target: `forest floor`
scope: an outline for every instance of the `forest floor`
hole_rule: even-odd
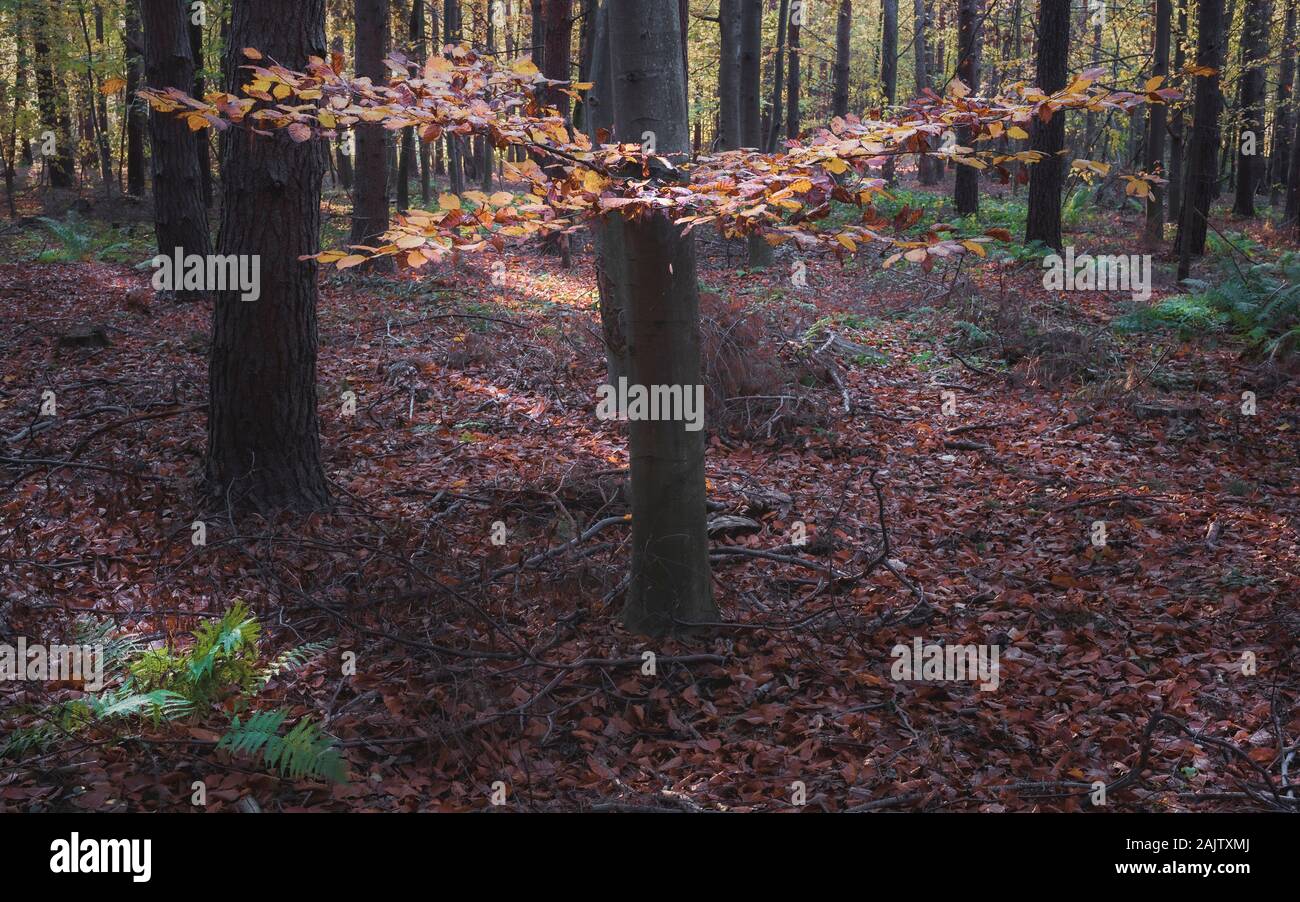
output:
[[[32,263],[50,238],[34,223],[1,234],[0,299],[0,637],[71,641],[78,618],[97,617],[148,642],[185,641],[198,622],[247,601],[263,625],[265,658],[313,641],[331,644],[300,668],[274,678],[253,707],[279,706],[324,725],[351,768],[346,784],[284,779],[251,758],[214,748],[230,714],[216,709],[175,721],[97,721],[0,759],[0,810],[185,810],[200,779],[212,811],[252,798],[262,810],[460,810],[490,808],[494,788],[512,810],[789,810],[800,782],[810,810],[1087,810],[1095,780],[1110,784],[1106,811],[1292,808],[1279,789],[1300,771],[1300,676],[1293,661],[1300,634],[1297,458],[1300,392],[1292,375],[1228,336],[1116,331],[1128,295],[1044,290],[1040,264],[1009,249],[925,273],[910,265],[882,270],[874,251],[846,264],[808,260],[803,288],[783,252],[766,272],[743,269],[742,249],[700,240],[710,412],[707,458],[719,624],[694,639],[643,640],[617,625],[628,551],[625,428],[595,418],[595,388],[605,380],[590,253],[576,253],[573,269],[532,251],[509,256],[503,276],[475,259],[416,278],[331,273],[321,277],[319,372],[322,447],[336,507],[311,518],[237,519],[200,501],[209,308],[140,299],[150,236],[145,222],[104,262]],[[893,647],[913,642],[997,646],[999,685],[892,680]],[[77,697],[79,686],[0,684],[0,739],[38,727],[50,702]],[[1095,211],[1067,231],[1080,251],[1136,253],[1136,216]],[[1159,255],[1152,302],[1173,293],[1170,259]],[[74,346],[78,323],[101,327],[107,347]],[[38,415],[44,390],[55,392],[57,417]],[[1250,226],[1249,240],[1277,244],[1267,225]],[[1257,415],[1241,415],[1242,392],[1256,393]],[[206,545],[192,544],[193,522],[205,522]],[[356,392],[355,415],[343,414],[343,392]]]

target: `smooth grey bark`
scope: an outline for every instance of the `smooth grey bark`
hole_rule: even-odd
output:
[[[914,70],[916,94],[919,98],[926,89],[930,87],[926,30],[929,24],[929,18],[925,0],[914,0]],[[922,185],[931,185],[938,181],[939,175],[935,161],[924,153],[918,156],[918,176]]]
[[[716,150],[735,150],[742,144],[740,85],[741,39],[741,0],[721,0],[719,9],[720,53],[718,76],[719,106]]]
[[[713,622],[720,616],[713,600],[706,525],[704,465],[705,431],[688,431],[682,421],[629,421],[632,498],[632,573],[622,617],[624,626],[635,633],[654,635],[684,631],[683,624]],[[687,390],[701,384],[699,314],[694,243],[666,215],[656,213],[639,220],[623,220],[621,253],[606,255],[608,277],[626,292],[629,382],[638,386],[680,386]],[[615,131],[623,140],[633,140],[648,132],[654,133],[659,153],[681,161],[690,150],[681,56],[683,39],[676,0],[608,0]]]
[[[981,0],[958,0],[958,63],[956,67],[956,76],[966,84],[972,94],[977,93],[979,84],[979,36]],[[978,186],[978,172],[974,167],[958,164],[956,170],[954,193],[955,210],[959,216],[978,214],[979,205]],[[962,126],[958,131],[958,139],[963,146],[970,147],[974,137],[970,126]]]

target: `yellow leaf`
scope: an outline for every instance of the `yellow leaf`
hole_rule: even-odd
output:
[[[849,165],[843,160],[838,157],[834,157],[822,163],[825,169],[833,174],[841,174],[845,172],[849,169]]]
[[[1008,137],[1016,139],[1028,139],[1029,135],[1026,131],[1018,126],[1012,126],[1008,128],[1006,133]]]
[[[111,95],[116,93],[126,85],[125,79],[115,76],[106,80],[100,87],[100,93],[104,95]]]
[[[345,269],[353,267],[365,262],[368,258],[362,255],[354,255],[346,256],[338,260],[336,265],[338,269]]]
[[[242,52],[245,57],[252,60],[260,60],[264,57],[259,51],[253,48],[243,48]]]
[[[491,196],[489,199],[490,204],[495,207],[502,207],[510,205],[515,197],[510,192],[500,191]]]
[[[442,193],[439,198],[439,205],[440,209],[449,211],[454,210],[460,210],[461,206],[460,199],[454,194],[446,193]]]
[[[407,250],[420,247],[424,244],[424,237],[417,235],[404,235],[396,241],[397,248]]]
[[[987,253],[985,249],[980,243],[969,240],[963,240],[961,243],[966,249],[974,253],[981,258],[986,257]]]
[[[272,91],[274,97],[281,100],[288,97],[292,94],[292,90],[289,86],[282,84],[276,84]]]
[[[511,71],[520,75],[537,75],[540,71],[536,65],[530,58],[525,57],[516,61],[511,67]]]
[[[856,243],[848,236],[844,234],[838,234],[836,237],[839,243],[852,252],[856,252],[857,248]]]

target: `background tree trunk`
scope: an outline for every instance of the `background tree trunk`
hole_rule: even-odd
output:
[[[721,0],[719,8],[720,54],[718,74],[719,108],[716,150],[733,150],[740,147],[742,140],[740,74],[741,52],[741,5],[744,0]]]
[[[127,194],[138,198],[145,194],[145,151],[144,138],[148,120],[148,105],[136,96],[136,92],[141,88],[144,76],[144,39],[139,16],[138,0],[126,0],[125,7],[126,36],[125,41],[127,62],[126,73],[126,102]]]
[[[914,70],[916,94],[919,98],[926,89],[930,87],[926,31],[929,21],[925,0],[914,0]],[[939,180],[939,172],[934,160],[929,156],[922,154],[917,156],[918,176],[922,185],[934,185]]]
[[[75,160],[71,122],[65,88],[54,66],[51,54],[49,12],[44,3],[36,3],[32,11],[38,109],[43,129],[55,135],[55,153],[44,158],[50,177],[50,185],[56,188],[72,188],[76,180]]]
[[[687,431],[683,422],[637,420],[629,423],[632,495],[632,577],[621,619],[632,632],[655,635],[678,631],[678,621],[709,622],[719,618],[712,595],[706,526],[704,466],[704,431]],[[607,256],[608,275],[626,291],[630,383],[643,386],[675,385],[687,390],[701,383],[698,302],[694,245],[667,216],[658,215],[622,223],[622,254]],[[608,0],[616,134],[626,140],[653,130],[660,154],[686,154],[690,147],[680,59],[682,39],[675,0]]]
[[[261,295],[257,301],[244,302],[236,290],[218,293],[213,316],[206,476],[209,489],[223,506],[227,501],[241,509],[310,511],[327,507],[329,496],[321,461],[316,380],[317,334],[317,263],[299,257],[317,253],[325,147],[314,141],[295,143],[285,135],[260,136],[240,130],[228,146],[222,182],[223,199],[219,246],[223,254],[254,255],[260,259]],[[233,0],[228,54],[238,55],[243,47],[253,47],[284,65],[301,71],[310,56],[326,57],[324,25],[325,0]],[[240,73],[225,89],[236,94],[244,76]]]
[[[1219,144],[1219,116],[1221,111],[1220,74],[1223,58],[1224,34],[1223,0],[1198,0],[1198,40],[1196,65],[1216,70],[1212,76],[1196,76],[1192,131],[1188,147],[1186,191],[1177,239],[1179,255],[1178,280],[1189,277],[1191,257],[1203,255],[1208,225],[1208,214],[1217,176],[1216,155]]]
[[[1275,98],[1274,138],[1269,162],[1270,205],[1277,207],[1287,182],[1292,128],[1293,105],[1296,53],[1294,48],[1296,29],[1296,0],[1287,0],[1284,30],[1280,53],[1279,80]]]
[[[1036,117],[1030,126],[1031,149],[1046,155],[1041,160],[1029,167],[1028,210],[1026,224],[1026,242],[1038,240],[1057,250],[1062,250],[1061,218],[1064,160],[1060,152],[1065,146],[1065,113],[1059,110],[1045,123]],[[1036,76],[1037,86],[1049,95],[1066,87],[1070,23],[1070,0],[1040,0]]]
[[[1151,104],[1148,108],[1148,125],[1146,143],[1146,170],[1163,176],[1167,106],[1160,104]],[[1156,0],[1154,47],[1152,77],[1168,76],[1171,6],[1171,0]],[[1163,201],[1165,192],[1161,186],[1153,185],[1147,202],[1145,226],[1145,241],[1153,247],[1162,242],[1164,235],[1164,216]]]
[[[898,0],[884,0],[883,11],[881,62],[881,73],[884,107],[893,107],[897,100],[898,26]],[[895,164],[894,158],[890,157],[885,164],[883,174],[887,181],[892,182],[894,178]],[[847,108],[847,69],[844,88]],[[842,27],[847,28],[852,19],[849,23],[844,23]]]
[[[1243,28],[1243,69],[1240,81],[1240,125],[1236,153],[1236,186],[1233,213],[1240,216],[1255,217],[1254,195],[1260,186],[1265,136],[1264,131],[1265,68],[1267,63],[1272,4],[1265,0],[1255,8],[1246,10]],[[1248,146],[1247,133],[1253,137],[1253,146]]]
[[[173,256],[179,247],[186,254],[208,255],[211,251],[211,240],[202,191],[202,178],[193,134],[182,117],[150,112],[151,153],[156,236],[159,254]],[[142,0],[142,17],[145,36],[146,75],[149,87],[156,89],[171,87],[187,92],[193,88],[194,70],[189,33],[188,3],[183,0]]]
[[[355,125],[355,149],[353,205],[350,244],[373,246],[389,224],[388,175],[388,133],[381,123]],[[389,34],[389,0],[355,0],[355,26],[354,47],[356,77],[368,77],[374,84],[385,84],[387,76],[384,59],[388,52]]]
[[[849,80],[851,64],[851,46],[852,4],[851,0],[841,0],[837,17],[833,96],[832,97],[832,116],[844,117],[848,114],[849,94]],[[888,25],[889,5],[893,3],[894,15],[894,41],[896,49],[897,33],[897,0],[885,0],[885,11],[886,19],[884,40],[887,48],[882,53],[882,74],[884,70],[884,58],[892,55],[887,52],[888,42]],[[892,56],[896,56],[896,50]]]
[[[955,75],[974,93],[978,92],[979,65],[979,36],[980,0],[959,0],[958,11],[958,62]],[[956,170],[954,201],[956,211],[959,216],[973,215],[979,212],[978,171],[972,167],[958,164]],[[966,125],[958,128],[958,139],[962,146],[971,147],[973,140],[972,129]]]
[[[762,87],[762,40],[763,6],[762,0],[741,0],[740,95],[741,145],[747,148],[761,149],[763,142],[761,109]],[[772,246],[762,236],[752,235],[747,238],[748,260],[750,267],[763,269],[770,264],[773,258]]]
[[[1185,180],[1184,158],[1185,138],[1184,111],[1181,105],[1173,111],[1170,123],[1170,172],[1168,190],[1168,217],[1170,222],[1180,222]],[[1174,42],[1174,71],[1181,73],[1185,63],[1185,52],[1184,45],[1188,38],[1188,20],[1187,5],[1190,0],[1179,0],[1177,22],[1177,29]]]
[[[786,135],[789,140],[799,138],[800,128],[801,62],[800,40],[807,0],[791,0],[790,20],[788,25],[789,71],[787,90],[786,113],[787,117]]]
[[[786,43],[788,27],[790,0],[780,0],[778,15],[777,45],[773,71],[773,87],[771,97],[771,119],[768,133],[764,148],[769,154],[776,151],[779,135],[784,122],[784,94]]]

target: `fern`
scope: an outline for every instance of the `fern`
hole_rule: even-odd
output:
[[[302,645],[285,651],[278,656],[258,673],[258,691],[262,689],[273,679],[281,674],[300,668],[309,660],[329,648],[330,642],[317,642]]]
[[[221,737],[217,747],[228,749],[233,753],[254,756],[261,752],[265,765],[278,769],[281,774],[292,779],[323,777],[341,783],[347,780],[346,766],[331,738],[324,735],[310,717],[303,717],[283,738],[278,734],[289,713],[284,708],[252,714],[242,725],[238,717],[234,718],[230,731]]]

